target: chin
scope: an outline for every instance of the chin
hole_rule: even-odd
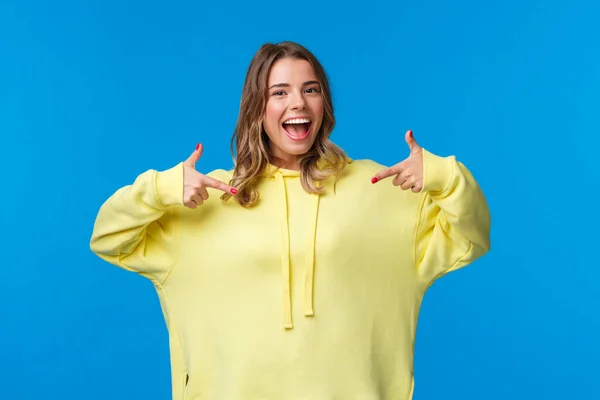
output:
[[[282,127],[274,134],[267,133],[270,139],[273,155],[278,158],[286,159],[286,156],[298,157],[303,155],[310,151],[316,141],[319,125],[310,126],[306,134],[301,134],[305,132],[300,132],[300,134],[291,134]]]
[[[305,154],[310,150],[312,146],[300,146],[302,147],[285,148],[284,151],[287,154],[297,156],[301,156]]]
[[[302,140],[292,139],[283,131],[282,138],[282,148],[286,153],[294,155],[300,155],[304,154],[310,150],[315,142],[316,136],[315,134],[312,134]]]

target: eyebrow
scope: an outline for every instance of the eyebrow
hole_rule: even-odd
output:
[[[291,85],[287,83],[277,83],[279,84],[275,84],[269,87],[269,91],[270,90],[277,87],[290,87]],[[313,84],[321,84],[317,81],[313,80],[311,81],[307,81],[303,83],[303,86],[305,86]]]

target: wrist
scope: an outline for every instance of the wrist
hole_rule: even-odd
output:
[[[166,170],[157,172],[156,177],[156,195],[160,204],[164,206],[183,205],[183,163],[180,163],[175,166]]]

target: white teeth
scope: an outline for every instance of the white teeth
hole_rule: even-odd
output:
[[[306,118],[298,118],[294,119],[291,119],[284,122],[284,124],[301,124],[310,123],[310,120]]]

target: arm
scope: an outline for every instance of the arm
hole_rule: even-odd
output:
[[[96,218],[90,243],[91,250],[103,260],[127,270],[136,272],[156,282],[163,282],[174,262],[176,242],[176,228],[171,206],[183,204],[183,168],[181,163],[171,169],[161,172],[150,170],[138,176],[133,184],[119,189],[102,205]]]
[[[484,195],[469,170],[452,156],[444,158],[435,155],[423,149],[423,197],[419,212],[419,218],[415,233],[415,261],[417,272],[429,285],[436,279],[448,273],[468,265],[488,252],[491,246],[490,238],[491,220],[490,212]]]

